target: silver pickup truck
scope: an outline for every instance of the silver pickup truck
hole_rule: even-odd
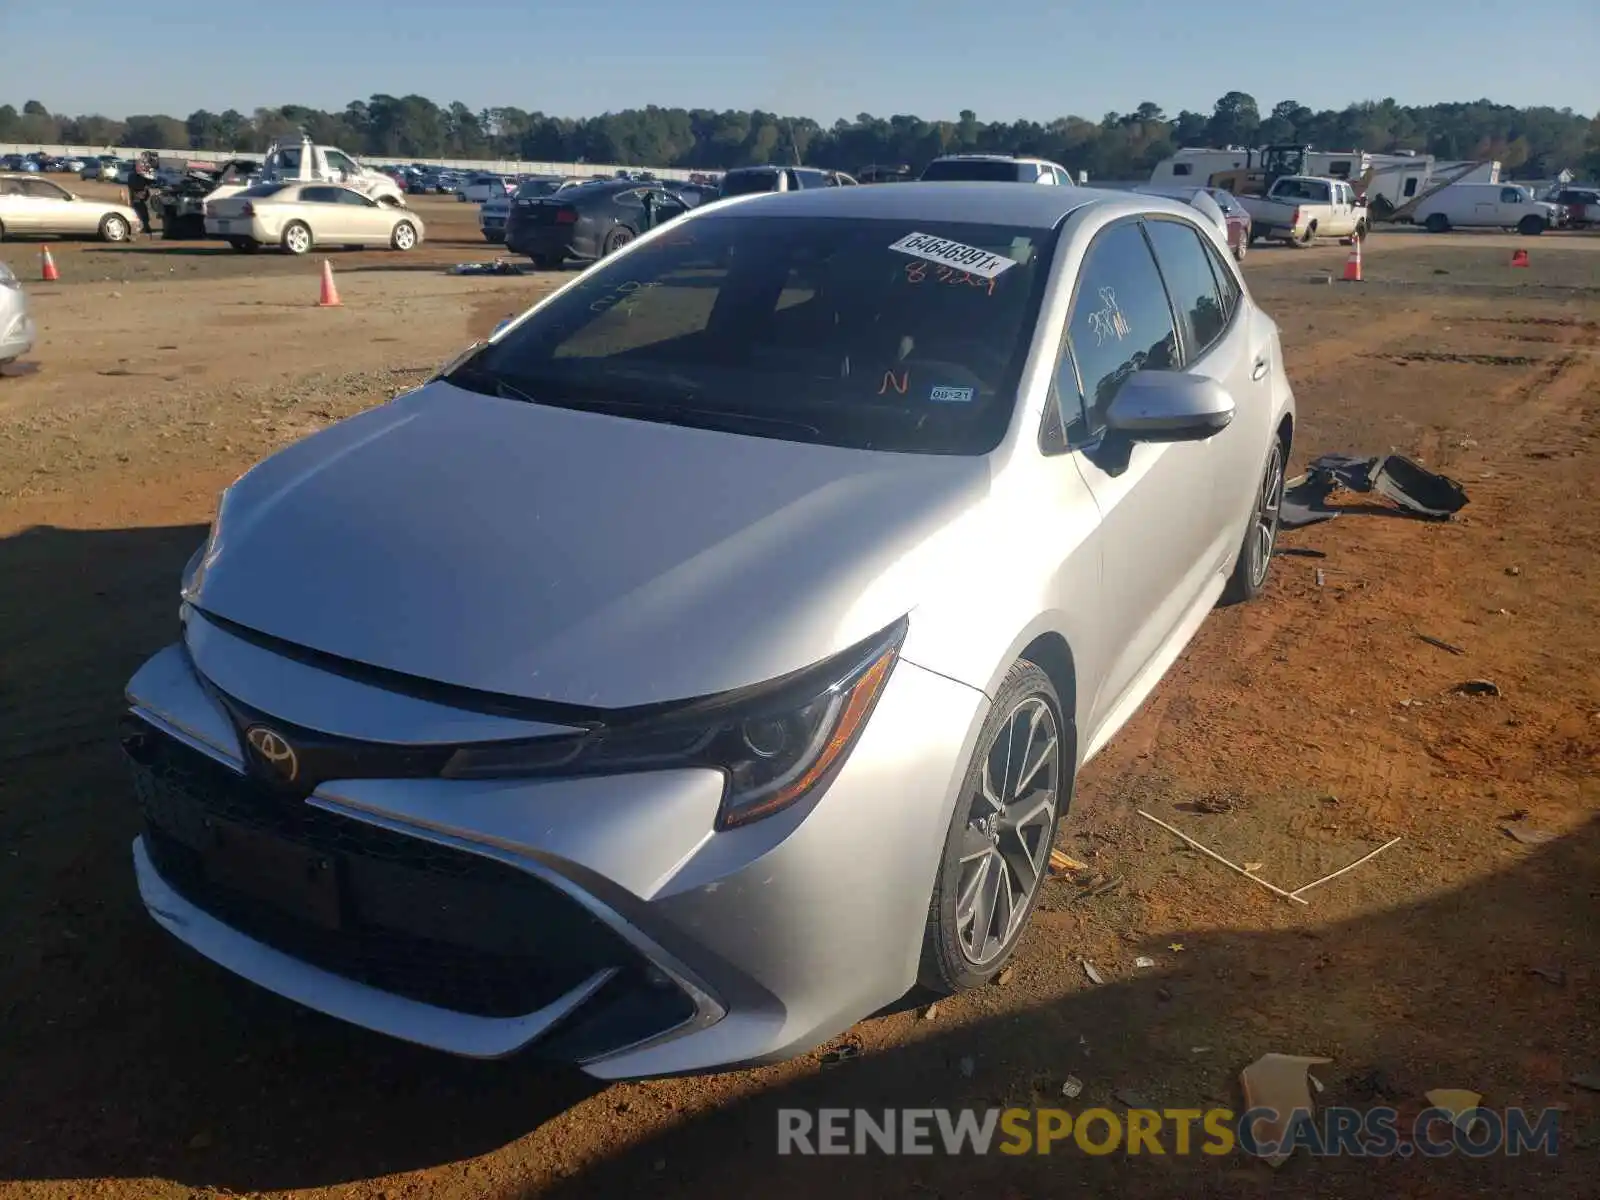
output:
[[[1299,246],[1309,246],[1318,238],[1337,238],[1364,237],[1369,226],[1366,205],[1358,200],[1350,184],[1342,180],[1308,176],[1286,176],[1275,180],[1264,196],[1238,196],[1238,201],[1252,217],[1251,240],[1276,240]]]

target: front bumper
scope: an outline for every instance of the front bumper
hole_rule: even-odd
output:
[[[29,353],[35,345],[37,333],[35,324],[27,308],[23,307],[20,312],[14,313],[6,323],[0,327],[0,362],[7,361]]]
[[[141,893],[152,916],[179,940],[245,978],[322,1012],[401,1038],[462,1055],[493,1057],[524,1050],[579,1063],[596,1078],[641,1077],[776,1060],[806,1051],[904,993],[914,982],[929,898],[957,788],[987,702],[981,693],[905,662],[898,664],[857,747],[827,790],[769,819],[726,832],[714,831],[722,777],[704,769],[573,780],[362,779],[323,784],[306,798],[273,797],[250,780],[236,730],[183,651],[177,645],[151,659],[129,685],[130,711],[164,746],[204,760],[204,786],[163,784],[146,764],[133,764],[148,824],[133,852]],[[343,943],[260,910],[294,897],[231,896],[227,872],[193,868],[197,816],[228,828],[261,821],[271,805],[277,812],[270,831],[329,861],[342,894]],[[285,672],[310,689],[324,673],[277,659],[273,689],[281,700]]]

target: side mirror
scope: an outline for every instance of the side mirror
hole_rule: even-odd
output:
[[[1134,373],[1124,381],[1107,410],[1107,427],[1135,441],[1154,442],[1198,441],[1210,438],[1231,424],[1236,410],[1234,400],[1223,386],[1210,378],[1193,374],[1165,371],[1147,370]]]

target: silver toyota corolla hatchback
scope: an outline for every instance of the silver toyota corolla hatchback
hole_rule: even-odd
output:
[[[1218,601],[1250,599],[1264,584],[1272,551],[1294,411],[1275,324],[1253,304],[1218,230],[1191,208],[1158,197],[992,183],[812,190],[731,200],[667,223],[572,281],[423,387],[282,450],[234,483],[182,581],[182,636],[131,679],[123,735],[145,821],[132,852],[143,901],[160,925],[208,958],[286,997],[369,1028],[466,1056],[547,1053],[609,1079],[778,1059],[813,1047],[911,988],[966,989],[992,978],[1018,946],[1079,768],[1125,723]]]

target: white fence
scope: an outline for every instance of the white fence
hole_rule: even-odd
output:
[[[358,160],[368,166],[379,167],[417,164],[453,169],[483,171],[504,174],[526,174],[588,176],[598,174],[612,175],[619,170],[649,170],[662,179],[686,180],[691,172],[683,169],[659,167],[624,167],[618,164],[537,162],[510,160],[410,159],[360,155]],[[0,143],[0,155],[40,152],[57,157],[80,157],[114,154],[122,158],[131,158],[145,151],[140,147],[101,147],[20,143]],[[156,154],[204,162],[220,162],[236,157],[261,157],[260,152],[156,150]]]

